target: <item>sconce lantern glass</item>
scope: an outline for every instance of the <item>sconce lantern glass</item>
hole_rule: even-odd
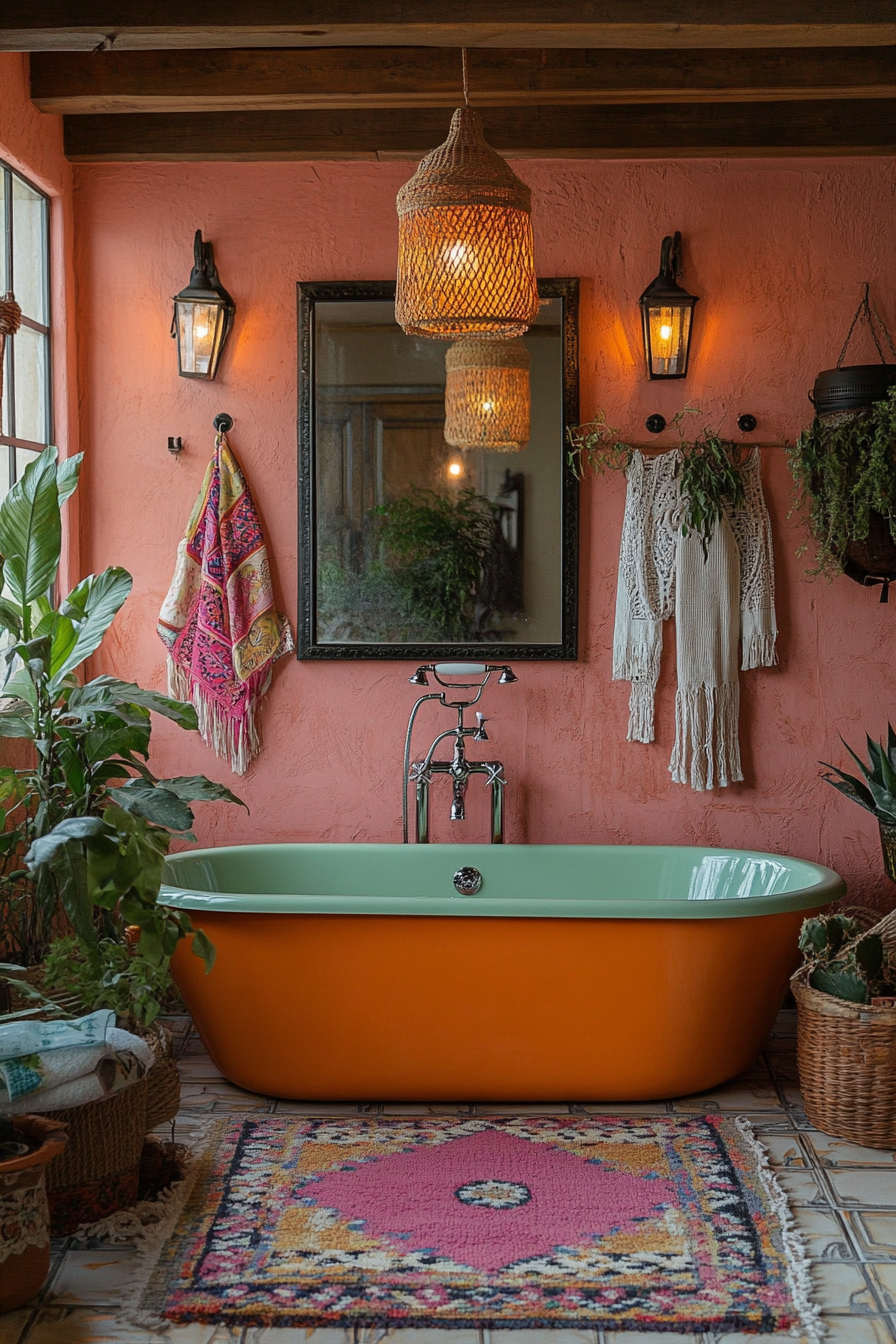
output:
[[[201,231],[197,229],[194,240],[194,263],[188,285],[175,296],[171,335],[177,339],[179,370],[180,376],[208,380],[215,378],[220,358],[234,319],[235,305],[231,297],[221,284],[217,274],[212,243],[203,243]]]
[[[660,273],[641,295],[640,302],[647,373],[650,380],[683,378],[687,375],[694,305],[700,300],[679,286],[681,233],[676,232],[663,240],[661,254]]]

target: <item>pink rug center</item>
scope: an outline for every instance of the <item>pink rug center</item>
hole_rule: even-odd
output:
[[[516,1137],[502,1131],[486,1130],[436,1145],[429,1144],[330,1173],[301,1190],[319,1206],[329,1208],[369,1236],[383,1238],[403,1250],[443,1256],[481,1271],[494,1271],[518,1261],[576,1247],[656,1213],[674,1197],[670,1181],[614,1171],[551,1145]]]

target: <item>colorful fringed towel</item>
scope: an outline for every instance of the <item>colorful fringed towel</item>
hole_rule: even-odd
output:
[[[158,633],[168,648],[169,694],[196,707],[202,738],[241,776],[262,747],[257,722],[258,702],[270,685],[274,662],[295,648],[287,619],[275,611],[271,574],[261,523],[249,486],[223,434],[216,438],[215,451],[177,553],[176,571],[160,614]]]

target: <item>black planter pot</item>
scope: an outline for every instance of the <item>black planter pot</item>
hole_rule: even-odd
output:
[[[819,373],[809,397],[815,408],[816,414],[820,416],[868,408],[873,402],[883,400],[887,397],[890,387],[896,383],[896,364],[879,363],[831,369]]]

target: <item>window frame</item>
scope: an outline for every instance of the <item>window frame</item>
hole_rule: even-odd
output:
[[[15,213],[13,197],[13,180],[17,179],[40,199],[42,212],[41,256],[40,260],[42,288],[47,324],[22,313],[21,325],[45,337],[46,362],[44,396],[44,422],[48,436],[47,442],[35,442],[16,435],[15,335],[5,341],[2,399],[4,412],[11,434],[4,434],[0,424],[0,447],[7,450],[8,489],[12,487],[17,478],[17,449],[38,453],[54,442],[53,367],[53,352],[50,287],[51,273],[50,243],[51,197],[23,175],[0,158],[0,173],[3,181],[5,206],[0,224],[0,245],[3,249],[7,287],[15,294],[14,247]]]

